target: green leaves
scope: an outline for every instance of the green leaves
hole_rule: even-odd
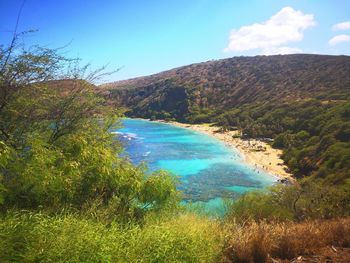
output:
[[[139,195],[139,199],[144,205],[145,209],[153,209],[158,210],[165,205],[171,205],[176,206],[180,200],[178,193],[176,190],[176,181],[173,176],[161,171],[161,172],[153,174],[146,179],[143,183],[140,190]]]
[[[233,203],[227,216],[228,221],[235,220],[238,222],[243,222],[251,220],[260,221],[285,221],[292,220],[325,219],[349,216],[350,210],[350,185],[347,183],[340,187],[330,185],[326,186],[314,180],[305,179],[298,184],[288,186],[282,185],[275,186],[265,191],[247,193]]]
[[[0,168],[5,168],[10,158],[11,152],[11,148],[8,146],[2,141],[0,141]]]
[[[3,141],[0,141],[0,207],[4,202],[4,197],[6,190],[6,188],[4,184],[3,184],[5,169],[12,156],[12,151],[11,147],[7,146]]]
[[[175,184],[164,172],[159,175],[145,176],[145,168],[135,167],[124,158],[118,156],[122,151],[121,145],[110,132],[111,128],[117,127],[123,111],[112,107],[107,104],[97,87],[87,81],[98,77],[99,71],[88,72],[88,66],[79,68],[78,61],[64,58],[55,50],[37,47],[27,50],[15,45],[8,49],[0,47],[0,117],[0,206],[5,211],[14,207],[33,210],[41,209],[56,212],[63,208],[75,209],[84,212],[90,205],[95,207],[94,215],[102,211],[106,217],[126,221],[136,218],[141,219],[150,210],[148,206],[152,204],[152,210],[168,207],[176,195]]]
[[[216,121],[223,127],[237,127],[241,128],[245,137],[262,138],[273,138],[272,147],[283,149],[283,153],[282,157],[287,164],[294,175],[299,178],[310,176],[321,178],[327,177],[327,183],[336,184],[342,184],[345,178],[349,178],[350,174],[343,171],[346,166],[349,171],[350,167],[347,161],[350,144],[349,121],[348,114],[350,107],[348,100],[334,100],[306,99],[294,102],[276,102],[276,101],[243,105],[239,108],[227,109],[220,115],[216,117]]]

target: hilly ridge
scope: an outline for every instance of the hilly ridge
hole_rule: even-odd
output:
[[[110,99],[131,109],[129,115],[140,117],[151,117],[154,112],[164,111],[169,113],[171,117],[180,120],[184,120],[183,116],[198,108],[206,108],[225,109],[240,106],[246,104],[267,101],[286,102],[318,97],[326,99],[342,99],[348,94],[350,87],[350,57],[346,56],[311,55],[298,54],[294,55],[259,56],[253,57],[238,57],[189,65],[149,76],[101,85],[104,89],[108,90]]]
[[[350,178],[350,56],[309,55],[288,55],[245,57],[238,57],[189,65],[150,76],[106,84],[100,87],[111,105],[127,107],[127,116],[155,119],[174,120],[191,123],[216,123],[224,129],[241,129],[244,138],[274,138],[273,147],[283,149],[282,159],[296,177],[312,176],[329,183],[343,183]]]

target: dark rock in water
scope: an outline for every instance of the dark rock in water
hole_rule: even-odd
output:
[[[281,178],[280,180],[279,178],[277,182],[285,185],[292,185],[292,183],[290,179],[286,178]]]

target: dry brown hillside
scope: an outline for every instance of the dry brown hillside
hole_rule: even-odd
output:
[[[232,108],[244,104],[262,101],[286,101],[303,100],[319,96],[331,99],[342,99],[343,94],[348,93],[350,89],[350,56],[309,55],[302,54],[294,55],[259,56],[251,57],[237,57],[189,65],[149,76],[105,84],[101,86],[109,95],[109,99],[115,103],[130,107],[132,115],[142,117],[150,117],[153,111],[159,111],[163,110],[170,113],[172,117],[179,119],[194,107],[207,108]]]

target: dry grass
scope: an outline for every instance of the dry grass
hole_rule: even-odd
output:
[[[229,227],[229,235],[227,236],[226,247],[224,254],[223,262],[271,262],[271,259],[292,259],[302,255],[314,255],[320,250],[328,246],[343,247],[350,247],[350,218],[338,219],[323,221],[313,221],[298,223],[289,222],[287,223],[268,223],[264,222],[258,223],[254,222],[250,222],[243,225],[233,224]]]

